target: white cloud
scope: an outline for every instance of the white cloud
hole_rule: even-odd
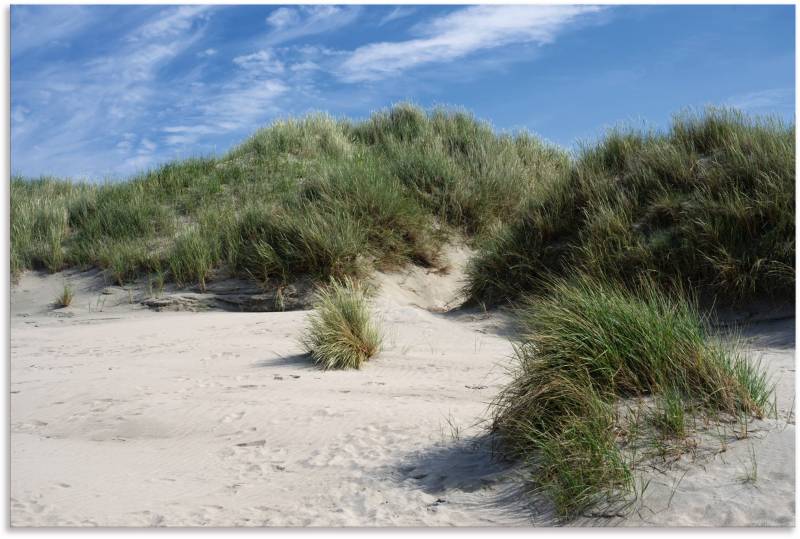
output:
[[[139,153],[142,154],[152,153],[157,147],[155,143],[146,138],[141,138],[140,144]]]
[[[136,138],[137,138],[135,134],[130,132],[127,132],[122,134],[120,138],[121,140],[116,144],[115,148],[123,152],[129,152],[133,148]]]
[[[794,96],[792,88],[777,88],[752,92],[731,97],[725,103],[725,105],[745,111],[754,111],[768,109],[789,108],[794,106]]]
[[[294,8],[283,7],[275,10],[268,16],[266,20],[269,25],[278,28],[283,28],[291,25],[295,23],[299,20],[298,10]]]
[[[192,101],[190,107],[192,119],[198,123],[165,126],[161,130],[164,135],[163,140],[167,145],[181,147],[195,144],[202,139],[209,137],[216,137],[238,130],[251,130],[268,117],[280,111],[277,100],[289,91],[289,87],[282,81],[275,79],[256,77],[245,74],[234,79],[203,94]]]
[[[357,82],[378,80],[424,64],[452,61],[476,52],[506,45],[526,43],[545,44],[553,41],[558,33],[583,16],[600,11],[599,7],[573,5],[514,5],[510,6],[472,6],[444,15],[416,28],[421,37],[407,41],[374,43],[357,48],[341,65],[341,78],[348,82]]]
[[[30,110],[23,106],[17,106],[12,109],[11,114],[11,118],[13,123],[19,124],[24,122],[26,117]]]
[[[321,69],[318,64],[312,61],[304,61],[291,65],[290,70],[297,72],[306,72],[313,71]]]
[[[362,9],[358,6],[346,6],[318,5],[316,6],[300,6],[293,8],[279,8],[267,18],[267,23],[273,30],[266,37],[265,42],[270,45],[286,42],[306,36],[324,33],[346,25],[354,21]]]
[[[372,43],[351,51],[326,49],[318,40],[301,38],[341,29],[361,14],[359,6],[298,6],[275,9],[258,36],[243,36],[217,51],[204,39],[212,8],[205,6],[178,6],[167,8],[138,7],[132,10],[123,31],[114,33],[97,48],[77,47],[56,61],[32,59],[35,69],[17,70],[12,81],[12,146],[15,165],[25,171],[65,174],[128,174],[178,155],[209,151],[214,144],[228,144],[278,115],[305,111],[310,103],[316,108],[376,107],[408,90],[396,80],[388,80],[380,93],[370,85],[356,86],[337,84],[336,78],[352,82],[381,79],[421,65],[452,61],[438,66],[433,81],[413,81],[415,93],[452,76],[443,70],[463,71],[459,60],[472,53],[506,45],[548,43],[577,19],[597,9],[579,6],[481,6],[461,8],[412,28],[412,39],[391,43]],[[88,28],[74,17],[50,33],[36,25],[24,32],[22,43],[31,50],[51,43],[55,35],[69,43],[70,36],[92,32],[107,22],[90,9],[94,20]],[[383,9],[383,24],[410,15],[415,8]],[[57,27],[60,19],[44,9],[41,19]],[[226,55],[227,49],[246,45],[238,55]],[[474,61],[469,69],[482,73],[487,69]],[[14,29],[12,46],[17,53],[17,33]],[[275,45],[297,39],[296,43]]]
[[[170,12],[154,18],[149,22],[143,25],[126,37],[130,41],[144,41],[179,36],[189,31],[199,18],[204,17],[214,6],[206,5],[197,5],[193,6],[186,5],[175,8]]]
[[[234,63],[247,70],[269,73],[279,73],[284,70],[284,66],[282,62],[274,57],[271,52],[264,50],[259,51],[248,55],[239,56],[233,59]]]
[[[210,134],[214,132],[213,128],[207,126],[201,125],[195,125],[187,126],[181,125],[179,126],[165,126],[161,131],[168,133],[179,133],[202,134]]]
[[[378,22],[378,26],[382,26],[392,21],[407,17],[415,13],[418,10],[414,7],[400,6],[394,9],[386,15]]]
[[[224,86],[218,97],[201,108],[207,120],[220,131],[228,131],[243,127],[250,126],[259,119],[278,110],[275,99],[289,90],[289,86],[278,80],[268,79],[255,81],[243,80],[234,82]]]
[[[46,46],[54,42],[66,40],[78,34],[96,20],[92,11],[85,6],[29,6],[11,5],[11,29],[13,37],[11,48],[12,56],[17,56],[26,52]]]
[[[182,6],[156,10],[141,24],[132,26],[129,31],[104,44],[102,56],[80,55],[71,60],[41,64],[34,72],[12,80],[14,105],[34,111],[25,116],[25,122],[12,130],[15,165],[48,173],[102,176],[110,171],[120,174],[135,172],[135,167],[148,166],[163,157],[157,139],[130,137],[131,133],[144,134],[167,106],[165,102],[175,98],[180,81],[159,79],[162,68],[193,46],[202,35],[204,28],[198,22],[207,18],[208,7]],[[42,20],[48,21],[52,16],[45,10]],[[16,32],[11,38],[16,42]]]
[[[119,168],[119,170],[131,172],[145,170],[153,166],[154,162],[153,156],[140,154],[128,158],[123,161]]]

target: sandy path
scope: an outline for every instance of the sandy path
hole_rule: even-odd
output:
[[[491,332],[491,320],[461,323],[411,307],[383,303],[380,310],[387,332],[385,351],[362,371],[322,372],[310,366],[296,342],[308,313],[144,313],[121,320],[43,320],[36,328],[26,316],[12,326],[11,471],[12,523],[18,525],[464,525],[524,523],[525,514],[514,514],[506,503],[495,503],[510,485],[497,484],[502,467],[491,462],[489,448],[467,443],[469,426],[484,415],[486,403],[503,381],[502,370],[492,363],[510,354],[508,340]]]
[[[487,404],[506,380],[503,368],[511,351],[504,318],[497,314],[436,315],[415,306],[422,299],[409,296],[414,279],[403,278],[400,289],[389,284],[375,305],[386,329],[385,350],[361,371],[322,372],[310,366],[297,343],[308,313],[158,313],[140,310],[123,300],[109,302],[104,312],[92,311],[86,298],[60,313],[45,305],[62,282],[31,275],[12,291],[10,396],[11,450],[11,525],[196,526],[343,526],[531,525],[552,523],[544,499],[531,503],[522,493],[521,469],[494,461],[480,421],[486,418]],[[794,399],[794,320],[768,324],[757,330],[759,350],[779,379],[779,407],[784,419],[764,422],[749,439],[732,442],[727,452],[703,464],[689,463],[665,475],[654,474],[640,510],[626,519],[586,519],[575,524],[738,525],[789,525],[794,523],[794,423],[786,421]],[[750,486],[736,480],[751,443],[759,460],[759,481]]]

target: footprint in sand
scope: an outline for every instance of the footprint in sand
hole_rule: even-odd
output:
[[[237,412],[224,416],[222,420],[221,419],[221,423],[232,423],[232,422],[241,420],[245,415],[245,411],[240,411],[242,412]]]

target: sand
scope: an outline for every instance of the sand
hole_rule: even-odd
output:
[[[16,526],[535,526],[555,523],[546,497],[524,495],[529,475],[522,466],[493,458],[491,439],[486,435],[488,404],[506,381],[511,347],[509,318],[501,312],[447,311],[459,302],[460,266],[468,253],[456,250],[453,269],[446,275],[419,268],[377,276],[381,289],[374,306],[385,330],[384,350],[360,371],[322,372],[312,366],[298,344],[308,312],[239,313],[229,312],[154,312],[140,304],[144,291],[105,286],[101,273],[27,274],[11,289],[10,442],[11,525]],[[748,325],[754,348],[777,379],[779,418],[751,424],[748,439],[731,439],[725,451],[694,460],[688,457],[664,471],[649,470],[643,479],[650,482],[634,511],[622,517],[585,517],[573,525],[755,525],[788,526],[794,524],[794,318]],[[66,279],[78,290],[72,306],[60,310],[50,306]],[[755,483],[741,480],[749,466],[751,446],[759,466]]]

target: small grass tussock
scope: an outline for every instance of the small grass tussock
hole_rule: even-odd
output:
[[[74,291],[72,287],[66,282],[63,287],[62,291],[55,300],[55,304],[56,308],[64,308],[70,306],[74,298]]]
[[[306,333],[302,339],[302,344],[309,352],[315,364],[324,369],[339,369],[358,368],[378,352],[382,340],[380,330],[371,317],[368,292],[364,285],[360,284],[349,278],[345,278],[340,281],[334,279],[327,285],[318,288],[314,304],[314,310],[309,317],[309,325]]]
[[[687,404],[681,394],[671,387],[664,390],[663,394],[657,399],[655,409],[651,411],[648,417],[649,421],[663,436],[671,438],[684,438],[687,434]]]
[[[738,478],[741,483],[748,484],[755,484],[758,480],[758,461],[756,457],[754,448],[751,444],[748,449],[748,460],[742,463],[742,472]]]
[[[532,460],[539,470],[538,482],[553,500],[560,516],[570,518],[593,506],[624,500],[633,488],[632,467],[622,451],[618,438],[626,428],[614,405],[625,398],[655,397],[656,409],[647,416],[662,434],[677,437],[684,435],[691,410],[763,416],[773,391],[764,373],[756,367],[746,367],[746,359],[737,349],[711,339],[692,301],[662,292],[655,283],[643,281],[634,292],[585,275],[569,280],[549,279],[549,296],[530,297],[519,306],[520,340],[516,348],[517,369],[513,380],[494,401],[494,429],[507,452]]]
[[[547,274],[580,271],[597,276],[612,277],[630,286],[644,272],[665,286],[676,281],[709,297],[733,303],[757,297],[794,297],[795,262],[795,127],[768,117],[750,117],[731,109],[710,109],[702,113],[686,113],[676,116],[669,130],[661,132],[616,128],[595,144],[582,147],[569,171],[548,175],[549,180],[537,183],[535,194],[526,201],[527,207],[485,242],[470,267],[468,291],[475,300],[491,303],[517,299],[522,293],[546,293],[543,279]]]

